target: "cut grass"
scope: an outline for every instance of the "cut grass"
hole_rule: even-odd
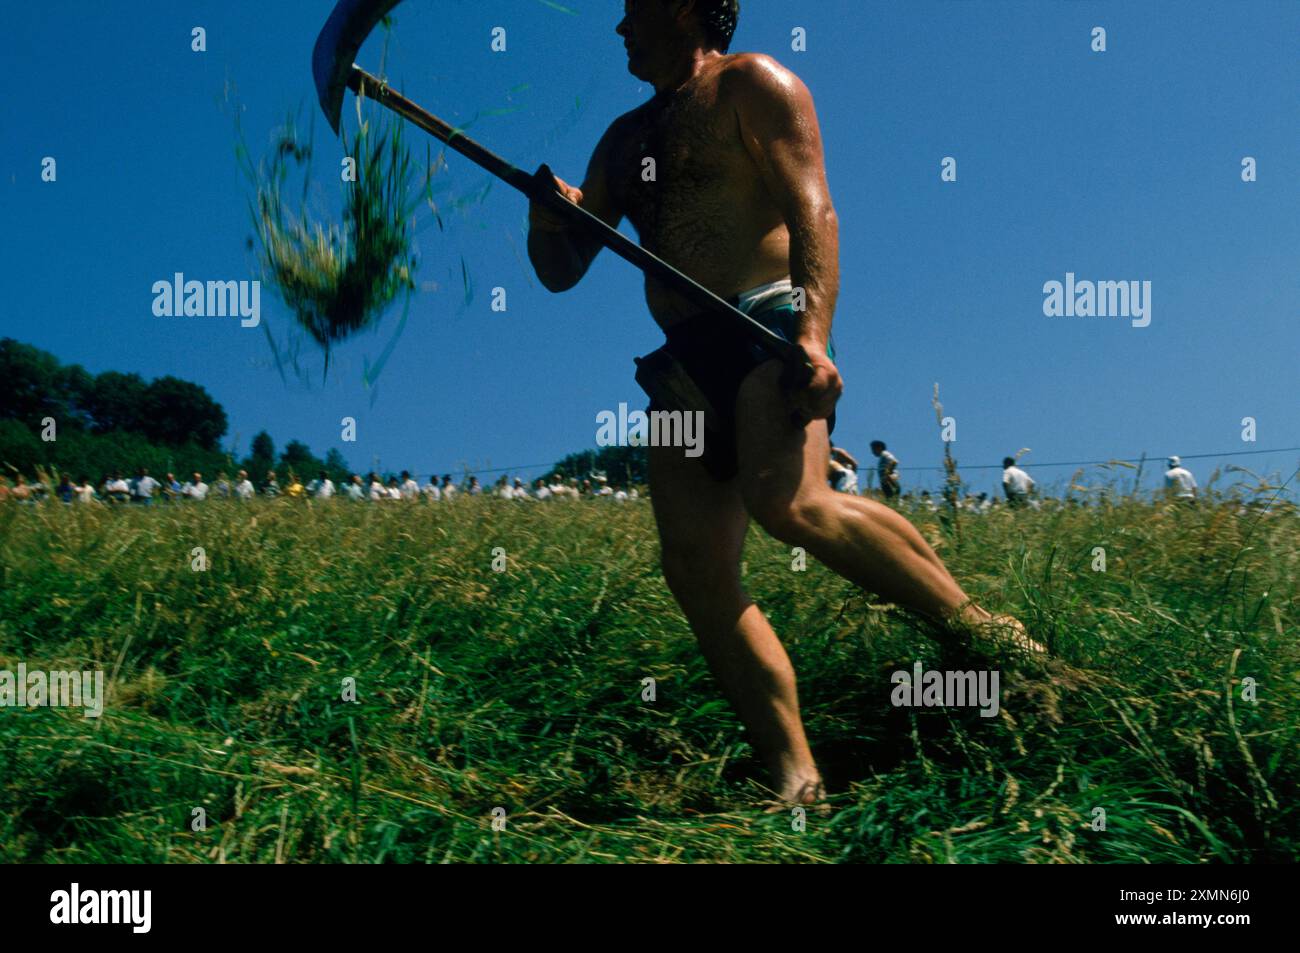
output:
[[[745,583],[784,639],[797,669],[808,734],[832,788],[834,812],[794,831],[789,815],[765,816],[757,806],[766,779],[660,580],[650,506],[586,502],[529,505],[484,498],[434,506],[271,503],[131,508],[0,507],[0,668],[103,669],[113,688],[104,716],[96,722],[69,711],[0,709],[0,860],[11,862],[608,862],[1294,862],[1300,845],[1297,752],[1300,705],[1297,594],[1300,524],[1292,513],[1255,521],[1227,507],[1056,507],[964,519],[960,547],[928,516],[914,516],[968,590],[987,605],[1017,612],[1059,659],[1044,672],[1003,670],[1003,712],[995,719],[960,710],[891,708],[889,673],[918,659],[933,668],[962,662],[906,618],[883,608],[818,565],[793,573],[789,551],[755,530],[747,546]],[[210,571],[190,571],[192,547],[206,548]],[[1092,572],[1093,547],[1107,548],[1107,572]],[[357,703],[340,701],[345,677],[356,678]],[[492,572],[494,546],[507,549],[507,572]],[[1242,699],[1243,678],[1255,679],[1258,701]],[[643,702],[644,678],[655,678],[656,700]],[[495,807],[507,812],[505,830],[491,829]],[[207,829],[193,830],[196,807],[206,811]]]

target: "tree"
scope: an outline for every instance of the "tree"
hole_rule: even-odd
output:
[[[122,430],[139,433],[143,431],[145,402],[148,386],[140,375],[133,373],[124,374],[116,371],[106,371],[96,376],[87,398],[87,410],[92,421],[92,429],[96,434]]]
[[[346,460],[337,448],[331,448],[326,455],[324,466],[330,479],[340,486],[350,478],[351,471]]]
[[[249,457],[244,461],[243,466],[255,480],[262,480],[267,472],[275,467],[275,448],[273,440],[266,431],[262,429],[252,440]]]
[[[592,471],[604,472],[611,484],[644,484],[648,482],[648,452],[645,447],[627,446],[612,446],[594,450],[584,451],[568,455],[555,465],[552,472],[558,472],[567,478],[586,479]]]
[[[88,429],[91,423],[89,405],[94,389],[95,378],[80,365],[62,366],[59,377],[59,390],[63,396],[64,418],[60,422],[61,426],[71,425],[79,430]]]
[[[0,418],[17,419],[33,431],[40,430],[42,417],[47,416],[59,417],[64,409],[59,379],[60,365],[54,357],[46,352],[9,338],[0,339],[0,381],[4,382],[0,390]]]
[[[170,376],[162,376],[150,383],[143,398],[145,412],[140,423],[143,433],[155,442],[175,446],[190,442],[205,450],[215,450],[227,428],[227,418],[223,408],[199,385]]]
[[[324,466],[323,462],[313,454],[305,443],[292,439],[286,446],[281,456],[280,463],[280,470],[285,471],[292,470],[297,476],[305,482],[315,477]]]

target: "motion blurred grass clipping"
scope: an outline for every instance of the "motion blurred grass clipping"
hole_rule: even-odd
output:
[[[413,249],[413,219],[422,185],[427,189],[430,173],[419,175],[404,140],[401,120],[381,108],[363,120],[361,99],[357,100],[358,125],[352,134],[344,133],[345,157],[339,165],[344,199],[341,224],[322,221],[309,210],[312,150],[309,137],[305,142],[291,119],[279,133],[268,158],[246,170],[253,185],[252,210],[263,278],[278,290],[298,325],[328,354],[332,346],[377,323],[388,306],[403,292],[415,290],[416,255]],[[288,193],[296,174],[303,176],[302,196],[295,205]]]

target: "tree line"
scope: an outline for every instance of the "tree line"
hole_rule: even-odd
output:
[[[253,438],[249,455],[241,461],[220,445],[229,425],[225,410],[202,386],[168,375],[146,380],[138,374],[113,371],[92,374],[79,364],[64,365],[52,354],[8,337],[0,340],[0,469],[32,475],[39,469],[93,479],[116,472],[131,474],[142,465],[158,476],[171,471],[183,479],[197,470],[209,477],[246,468],[255,481],[263,479],[268,470],[292,470],[307,479],[325,468],[336,481],[350,472],[339,450],[331,449],[323,461],[305,443],[292,439],[278,456],[270,434],[263,430]]]
[[[322,460],[304,442],[290,439],[278,455],[272,437],[263,429],[252,439],[248,455],[241,460],[220,444],[229,427],[225,410],[202,386],[168,375],[148,381],[138,374],[107,371],[93,375],[80,365],[61,363],[54,355],[10,338],[0,338],[0,472],[34,474],[38,469],[96,480],[113,473],[133,474],[142,465],[159,478],[170,471],[183,480],[197,470],[209,478],[244,468],[258,486],[272,469],[282,476],[291,470],[306,481],[323,470],[340,486],[353,472],[339,449],[331,448]],[[568,454],[550,471],[581,480],[593,473],[606,473],[612,482],[630,485],[647,483],[647,450],[643,447],[608,447]]]

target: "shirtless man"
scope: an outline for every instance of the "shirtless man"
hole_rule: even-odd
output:
[[[830,328],[838,290],[838,225],[827,186],[819,128],[811,96],[801,81],[769,56],[727,53],[738,15],[738,0],[628,0],[616,33],[624,40],[630,72],[657,90],[648,102],[615,120],[596,146],[580,189],[556,179],[562,194],[615,228],[626,214],[646,248],[806,350],[814,371],[808,384],[794,393],[782,386],[782,365],[741,340],[715,315],[703,314],[653,279],[646,278],[646,302],[668,339],[667,347],[719,410],[731,433],[708,435],[703,458],[687,458],[681,448],[651,447],[649,480],[666,581],[692,627],[704,656],[772,774],[779,797],[785,802],[812,803],[821,795],[821,780],[802,727],[793,668],[781,643],[740,584],[741,551],[750,519],[787,545],[798,546],[861,587],[964,632],[984,634],[1000,645],[1037,650],[1014,619],[993,616],[973,604],[914,527],[893,509],[865,498],[836,493],[827,485],[829,434],[842,385],[830,348]],[[601,245],[536,203],[530,209],[529,256],[544,287],[564,292],[581,280]],[[791,287],[805,290],[806,309],[794,311]],[[643,177],[646,157],[656,160],[653,182]]]

